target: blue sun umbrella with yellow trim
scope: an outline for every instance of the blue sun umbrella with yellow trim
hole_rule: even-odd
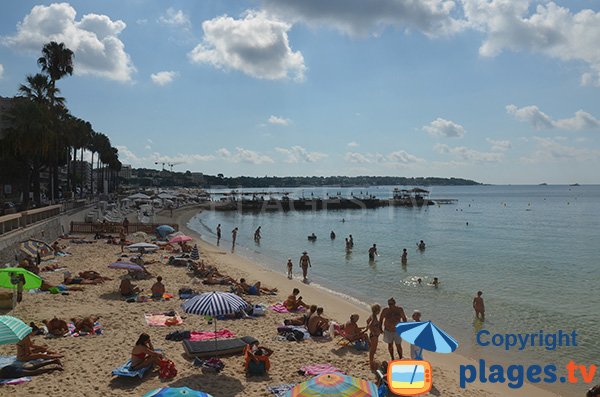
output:
[[[440,353],[450,353],[455,351],[459,344],[454,338],[438,327],[431,321],[424,322],[403,322],[396,325],[396,331],[400,337],[409,343],[429,351]]]

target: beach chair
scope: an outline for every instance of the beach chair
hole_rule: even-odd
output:
[[[253,343],[258,342],[255,338],[247,336],[246,337],[218,340],[215,344],[215,340],[193,341],[185,340],[182,342],[185,352],[188,357],[214,357],[242,353],[246,345]]]
[[[340,328],[338,332],[338,337],[337,344],[343,347],[351,346],[359,350],[365,351],[369,349],[369,345],[368,341],[364,340],[356,340],[352,341],[345,333],[343,328]]]
[[[150,367],[141,368],[136,370],[131,369],[131,360],[128,360],[125,364],[119,367],[115,368],[112,372],[112,376],[127,377],[133,378],[137,377],[141,379],[150,368]]]

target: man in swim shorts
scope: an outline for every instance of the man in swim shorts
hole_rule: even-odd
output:
[[[407,318],[402,307],[396,306],[396,302],[393,297],[388,300],[388,307],[382,310],[381,319],[383,324],[384,332],[383,342],[388,344],[388,349],[390,354],[391,360],[394,360],[394,345],[395,343],[398,354],[398,359],[402,359],[403,356],[400,336],[396,333],[396,325],[401,322],[406,322]]]

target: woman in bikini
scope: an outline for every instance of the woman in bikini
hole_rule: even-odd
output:
[[[377,350],[379,336],[382,332],[382,326],[381,322],[378,317],[380,313],[381,309],[380,305],[375,304],[371,306],[372,314],[367,320],[367,327],[369,331],[369,364],[372,371],[377,370],[376,365],[374,362],[374,357]]]
[[[160,359],[164,356],[160,353],[155,351],[152,344],[150,340],[150,336],[146,333],[142,333],[138,339],[132,351],[131,356],[131,368],[135,370],[148,367],[151,367],[155,365],[159,365]]]
[[[47,346],[41,345],[35,345],[31,340],[31,335],[27,335],[27,336],[17,343],[17,360],[25,362],[34,360],[39,359],[54,359],[61,358],[64,356],[55,352],[54,352],[47,349]]]

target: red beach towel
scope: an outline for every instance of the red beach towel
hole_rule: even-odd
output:
[[[215,332],[191,332],[189,340],[192,341],[200,341],[217,339],[221,339],[236,338],[235,334],[230,331],[226,329],[222,329],[224,330],[219,330]]]

